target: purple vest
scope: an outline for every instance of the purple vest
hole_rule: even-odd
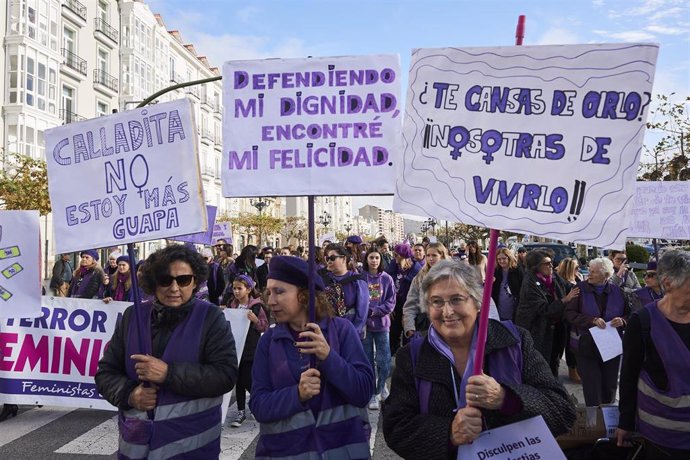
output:
[[[657,388],[643,367],[638,382],[637,403],[638,407],[637,418],[638,430],[644,437],[661,446],[677,449],[690,449],[690,381],[687,376],[690,371],[690,351],[668,321],[658,309],[658,301],[646,306],[650,316],[650,337],[659,354],[668,378],[668,388],[664,390]]]
[[[639,298],[640,302],[640,306],[644,307],[645,306],[653,302],[662,298],[664,294],[656,294],[650,287],[644,287],[633,292]]]
[[[294,458],[322,458],[323,452],[328,452],[330,458],[365,459],[370,458],[369,447],[370,428],[367,409],[353,406],[341,398],[335,391],[329,390],[327,382],[322,381],[322,390],[319,396],[319,408],[315,410],[311,407],[286,419],[271,423],[262,423],[259,440],[256,449],[256,458],[270,458],[274,455],[276,446],[299,446],[300,454]],[[281,340],[271,340],[269,348],[269,358],[271,362],[271,383],[275,389],[298,384],[302,369],[295,370],[296,365],[291,366],[284,348],[286,344],[292,347],[292,342]],[[343,319],[334,318],[319,323],[322,329],[327,328],[327,340],[332,350],[340,354],[339,331],[342,327],[337,323]],[[281,452],[280,458],[293,458]],[[290,327],[282,324],[275,327]]]
[[[625,312],[625,301],[622,289],[610,283],[606,284],[604,291],[607,295],[606,302],[603,313],[599,309],[593,289],[585,281],[577,284],[581,288],[580,299],[580,312],[597,318],[601,316],[607,323],[616,317],[622,317]],[[579,336],[588,331],[573,327],[570,334],[570,345],[573,349],[577,350],[579,343]]]
[[[126,459],[135,458],[162,459],[171,457],[180,458],[218,458],[220,453],[221,409],[222,397],[210,398],[193,398],[176,394],[161,384],[152,422],[148,420],[146,413],[133,409],[120,414],[120,440],[118,457]],[[166,362],[198,362],[204,321],[209,308],[216,308],[211,304],[196,300],[186,318],[176,326],[171,335],[161,359]],[[126,356],[136,353],[140,348],[137,336],[139,326],[145,332],[144,336],[150,340],[152,303],[143,303],[138,316],[139,325],[132,314],[127,333]],[[148,441],[141,433],[130,433],[126,424],[134,419],[149,423]],[[134,368],[135,361],[126,359],[126,372],[131,380],[138,380]]]

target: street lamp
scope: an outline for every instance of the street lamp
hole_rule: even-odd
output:
[[[319,222],[324,228],[324,232],[326,232],[332,220],[331,216],[327,211],[323,211],[323,212],[319,217]]]
[[[424,233],[425,237],[427,234],[427,230],[428,232],[429,228],[426,221],[421,225],[420,229],[422,233]]]
[[[259,213],[260,219],[263,214],[263,210],[271,205],[272,199],[260,197],[255,199],[250,197],[250,204],[257,209]],[[263,223],[261,218],[259,222],[258,246],[261,247],[262,237]]]
[[[434,229],[437,224],[437,221],[432,217],[431,217],[426,221],[427,225],[427,228],[431,230],[433,235],[435,235]]]
[[[352,224],[349,222],[347,222],[344,226],[345,229],[349,237],[350,232],[352,229]]]

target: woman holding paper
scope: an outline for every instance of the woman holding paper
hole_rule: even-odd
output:
[[[195,292],[208,275],[208,265],[196,251],[182,245],[173,245],[153,253],[141,268],[140,281],[144,291],[155,296],[155,300],[130,307],[125,311],[101,360],[95,379],[97,389],[104,398],[119,409],[119,456],[126,458],[168,458],[179,455],[185,458],[218,458],[220,453],[221,411],[222,396],[231,390],[236,380],[238,368],[234,340],[229,325],[219,307],[196,298]]]
[[[636,430],[645,438],[646,459],[690,459],[690,426],[688,419],[690,396],[690,313],[690,252],[673,250],[665,252],[658,263],[656,275],[665,292],[664,298],[648,304],[631,316],[623,341],[623,361],[621,370],[620,401],[619,405],[620,415],[617,433],[618,446],[626,445],[629,434]]]
[[[598,348],[589,330],[595,327],[603,329],[610,327],[617,328],[621,336],[630,310],[622,289],[609,281],[613,271],[613,263],[607,258],[596,258],[589,262],[589,276],[587,280],[578,284],[581,294],[566,305],[565,318],[571,325],[570,345],[575,351],[578,373],[582,381],[585,403],[587,407],[593,407],[614,402],[618,379],[618,372],[620,361],[620,355],[607,361],[603,361]]]
[[[428,336],[422,339],[414,339],[398,352],[389,397],[383,407],[383,430],[387,444],[400,456],[411,459],[432,458],[456,458],[457,446],[475,441],[484,427],[493,428],[541,415],[554,436],[567,432],[575,419],[575,410],[564,388],[551,373],[547,364],[535,350],[530,334],[508,322],[489,321],[483,375],[471,376],[477,344],[478,315],[482,294],[482,283],[476,268],[457,260],[443,260],[434,265],[424,279],[421,288],[421,305],[432,321]]]
[[[262,335],[257,348],[252,369],[252,396],[249,402],[250,409],[261,426],[256,451],[256,458],[296,458],[370,459],[369,442],[370,429],[366,407],[374,391],[374,377],[373,370],[352,323],[344,318],[332,317],[331,307],[322,292],[324,286],[321,278],[315,273],[309,273],[307,262],[297,257],[277,256],[270,263],[266,293],[268,305],[276,320],[276,326]],[[310,277],[314,279],[317,294],[315,300],[315,322],[309,322],[308,299],[308,281]]]

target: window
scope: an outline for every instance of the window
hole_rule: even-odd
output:
[[[109,114],[109,108],[108,104],[102,101],[97,101],[96,108],[96,115],[100,117],[100,116],[104,116]]]
[[[105,73],[109,73],[109,53],[105,50],[99,47],[97,54],[97,67],[100,71]]]
[[[13,104],[16,103],[22,103],[23,101],[22,94],[19,87],[19,82],[21,77],[19,71],[19,67],[18,62],[21,56],[16,54],[9,55],[9,102]]]
[[[108,3],[105,1],[100,0],[98,3],[98,8],[97,17],[101,19],[104,23],[109,23],[108,19]]]
[[[35,102],[36,70],[36,65],[35,60],[31,57],[27,56],[26,63],[26,86],[25,84],[26,95],[25,104],[31,106],[35,106]]]
[[[64,27],[63,32],[63,48],[69,52],[77,55],[76,44],[76,31],[67,27]]]
[[[74,121],[76,104],[75,95],[75,89],[68,86],[63,85],[62,90],[61,109],[63,112],[63,120],[67,123]]]

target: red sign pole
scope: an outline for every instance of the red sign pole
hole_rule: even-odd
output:
[[[490,304],[494,273],[496,262],[496,256],[499,231],[491,228],[490,233],[490,240],[487,259],[485,281],[480,314],[479,327],[477,339],[477,345],[474,360],[473,375],[481,375],[483,371],[483,364],[488,327]],[[524,35],[525,19],[525,15],[519,15],[516,31],[516,45],[522,45]]]

